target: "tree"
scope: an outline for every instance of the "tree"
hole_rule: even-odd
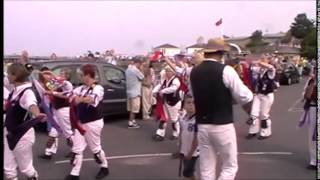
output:
[[[204,44],[205,42],[203,36],[199,36],[201,37],[198,37],[196,43],[200,45],[200,44]]]
[[[291,32],[294,37],[299,39],[303,39],[311,30],[314,26],[314,21],[308,19],[305,13],[301,13],[296,16],[293,23],[291,24],[290,29]]]
[[[313,27],[310,31],[303,39],[301,43],[301,56],[308,58],[309,60],[313,59],[317,57],[317,32],[316,27]]]
[[[284,44],[288,44],[292,39],[292,34],[290,30],[289,30],[283,38],[281,38],[280,42]]]
[[[253,32],[250,38],[250,42],[246,45],[248,48],[252,47],[263,46],[268,44],[268,43],[263,41],[262,31],[261,30],[257,30]]]

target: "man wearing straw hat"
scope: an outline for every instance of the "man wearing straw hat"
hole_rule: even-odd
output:
[[[237,142],[235,129],[233,123],[233,116],[232,103],[234,98],[244,109],[249,114],[251,107],[251,102],[253,98],[253,94],[243,83],[236,72],[232,67],[222,64],[224,55],[229,49],[228,47],[222,39],[210,39],[203,50],[204,56],[203,62],[193,68],[190,78],[192,87],[196,111],[196,122],[198,125],[198,139],[200,151],[200,174],[201,180],[210,180],[215,179],[217,175],[219,180],[233,180],[235,177],[238,169],[237,152]],[[219,153],[223,163],[222,164],[221,171],[218,175],[216,172],[217,153]]]

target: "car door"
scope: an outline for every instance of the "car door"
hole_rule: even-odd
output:
[[[105,89],[104,99],[103,101],[105,108],[107,114],[119,114],[126,113],[126,101],[127,103],[126,94],[126,83],[124,71],[114,66],[106,65],[105,65],[101,67],[100,66],[102,75],[101,73],[102,80],[101,82]]]

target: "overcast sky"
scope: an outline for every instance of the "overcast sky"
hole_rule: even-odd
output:
[[[144,1],[62,1],[13,1],[5,0],[4,5],[4,51],[6,55],[20,52],[25,49],[32,55],[49,55],[54,52],[58,55],[66,55],[70,56],[83,54],[88,50],[101,52],[113,48],[117,53],[136,54],[145,54],[153,47],[166,43],[181,47],[194,44],[199,36],[203,36],[206,41],[210,38],[220,36],[222,32],[229,36],[249,36],[254,31],[258,29],[266,33],[286,32],[298,13],[306,13],[308,18],[316,19],[316,1],[305,0],[301,1],[203,1],[154,1],[150,2]],[[214,23],[223,17],[222,26],[216,27]]]

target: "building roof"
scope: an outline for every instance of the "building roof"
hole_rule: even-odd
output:
[[[175,46],[167,43],[168,44],[164,44],[156,47],[154,48],[179,48]]]
[[[224,40],[228,42],[231,41],[238,41],[250,39],[250,36],[245,36],[247,37],[235,37],[225,38]]]
[[[271,34],[265,34],[264,33],[263,38],[280,38],[285,36],[286,34],[287,33],[280,32],[279,33]]]
[[[203,48],[205,44],[194,44],[188,47],[186,48]]]
[[[280,46],[277,51],[278,51],[279,54],[300,54],[300,48],[293,47],[287,46]]]

